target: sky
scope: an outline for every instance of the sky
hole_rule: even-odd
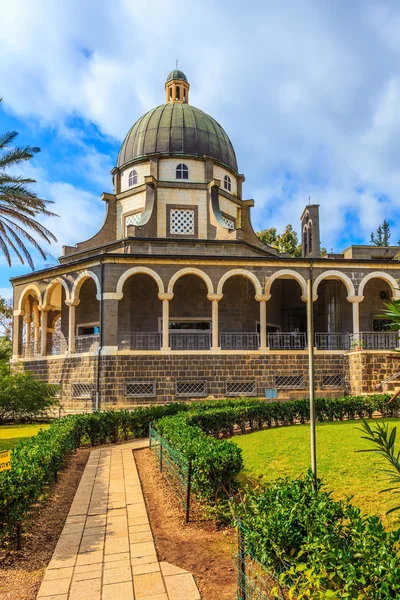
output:
[[[165,101],[164,81],[177,62],[191,83],[189,102],[213,116],[226,130],[236,151],[240,172],[245,175],[244,198],[256,200],[251,219],[256,230],[275,226],[280,230],[290,223],[299,233],[300,215],[309,198],[320,206],[321,242],[330,251],[339,252],[351,244],[369,243],[371,233],[386,217],[391,224],[393,245],[400,239],[400,3],[396,0],[246,0],[101,0],[0,0],[0,98],[0,132],[18,131],[18,145],[40,146],[41,152],[18,171],[38,181],[32,188],[42,197],[55,203],[51,208],[60,217],[43,219],[43,223],[57,236],[58,242],[44,248],[50,253],[45,262],[33,252],[36,270],[56,263],[63,245],[73,245],[90,237],[100,228],[105,213],[100,193],[113,191],[110,172],[116,162],[119,148],[129,128],[142,114]],[[0,256],[0,296],[11,297],[9,278],[29,272],[29,267],[14,261],[11,269]]]

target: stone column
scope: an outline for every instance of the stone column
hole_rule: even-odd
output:
[[[47,353],[47,337],[48,315],[48,309],[43,306],[39,307],[41,315],[41,326],[40,349],[40,354],[45,357]]]
[[[73,304],[72,301],[66,301],[65,303],[69,308],[68,331],[68,353],[75,353],[75,326],[76,310],[76,306],[79,302],[78,300],[77,304]]]
[[[25,324],[26,335],[25,336],[25,341],[27,345],[31,342],[31,326],[32,320],[29,316],[25,316],[23,319],[23,321]]]
[[[265,295],[267,294],[260,295],[256,294],[255,298],[260,304],[260,347],[259,349],[264,351],[268,349],[267,342],[267,328],[266,307],[266,303],[271,297],[271,295]]]
[[[14,310],[13,321],[12,344],[13,359],[17,359],[21,355],[22,351],[21,345],[22,341],[22,318],[25,314],[25,310]]]
[[[103,293],[103,333],[99,332],[102,340],[102,345],[101,354],[116,354],[118,350],[118,308],[119,300],[123,297],[123,293]],[[101,314],[100,316],[100,323],[101,321]]]
[[[357,334],[360,332],[359,313],[359,304],[364,300],[364,296],[349,296],[348,295],[347,300],[352,303],[353,307],[353,334]]]
[[[162,340],[161,351],[170,351],[169,338],[169,302],[173,299],[174,295],[173,293],[159,293],[158,297],[162,302]]]
[[[211,350],[220,350],[219,337],[219,308],[218,303],[222,298],[224,294],[208,294],[207,296],[208,300],[212,302],[212,345]]]

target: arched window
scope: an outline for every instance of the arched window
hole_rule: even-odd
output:
[[[225,189],[230,192],[231,190],[231,178],[227,175],[225,175],[224,180],[224,189]]]
[[[176,86],[176,99],[179,100],[180,98],[180,87],[178,86]]]
[[[308,252],[311,253],[312,253],[313,240],[312,237],[312,227],[313,226],[309,225],[308,246]]]
[[[188,168],[185,164],[181,163],[176,167],[176,179],[188,179]]]
[[[138,180],[137,172],[136,170],[132,170],[129,174],[129,187],[130,187],[137,184]]]
[[[307,256],[308,252],[308,233],[307,228],[304,229],[303,238],[303,243],[304,249],[303,247],[304,252],[304,256]]]

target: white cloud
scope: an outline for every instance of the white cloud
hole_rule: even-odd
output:
[[[120,139],[143,112],[164,101],[164,79],[178,57],[191,82],[190,101],[210,113],[225,127],[234,142],[241,170],[246,174],[245,194],[256,199],[253,220],[257,227],[296,225],[308,196],[321,205],[322,241],[329,247],[363,236],[368,242],[370,232],[385,215],[394,222],[400,217],[400,175],[398,167],[400,118],[397,109],[400,98],[400,7],[394,0],[321,3],[317,0],[276,2],[195,2],[151,0],[117,0],[112,3],[43,0],[38,3],[16,0],[2,5],[2,26],[0,32],[0,78],[5,108],[23,117],[34,116],[43,124],[54,126],[71,137],[66,121],[72,114],[95,124],[104,135]],[[67,244],[89,230],[98,204],[89,192],[61,181],[52,183],[47,173],[44,179],[51,197],[57,199],[63,219],[59,238]],[[110,188],[109,170],[116,157],[109,157],[88,147],[80,171],[91,175],[93,183]],[[346,219],[357,225],[354,229],[346,227]]]

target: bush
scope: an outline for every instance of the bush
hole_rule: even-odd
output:
[[[34,378],[29,372],[19,373],[10,373],[8,366],[0,362],[0,425],[6,421],[25,420],[32,420],[42,418],[46,418],[48,410],[58,404],[58,400],[55,397],[57,390],[57,386],[47,384]]]
[[[323,490],[319,479],[317,492],[313,491],[311,474],[301,479],[281,479],[257,489],[247,488],[242,503],[235,507],[236,515],[240,519],[246,552],[279,578],[280,583],[290,587],[291,597],[320,599],[324,598],[365,599],[388,599],[400,597],[400,529],[394,532],[385,531],[378,517],[364,515],[348,501],[340,502],[332,500],[330,493]]]
[[[173,448],[181,452],[188,460],[193,460],[192,483],[192,490],[199,499],[204,499],[212,503],[216,503],[222,499],[227,499],[236,489],[236,477],[243,466],[241,451],[237,446],[227,440],[218,441],[207,436],[198,426],[189,424],[186,414],[180,414],[173,417],[166,417],[157,421],[157,432],[164,437]]]

